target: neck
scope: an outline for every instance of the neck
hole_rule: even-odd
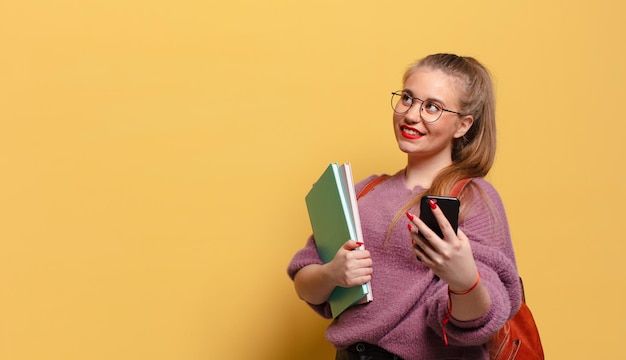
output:
[[[430,188],[434,179],[441,171],[452,163],[450,158],[444,159],[432,159],[426,160],[413,158],[409,155],[406,169],[405,170],[405,183],[411,189],[417,186],[420,186],[426,189]]]

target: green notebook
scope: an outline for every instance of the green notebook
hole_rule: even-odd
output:
[[[340,247],[348,240],[362,241],[359,217],[350,164],[344,164],[340,166],[336,163],[331,163],[313,186],[305,198],[314,237],[318,252],[322,261],[326,263],[333,259]],[[353,304],[372,301],[370,282],[366,284],[350,288],[336,287],[329,298],[332,316],[336,317]]]

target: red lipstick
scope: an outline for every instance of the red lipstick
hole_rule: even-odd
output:
[[[403,126],[400,126],[400,130],[403,137],[409,139],[418,139],[424,136],[424,134],[423,134],[414,128],[405,125],[401,125]]]

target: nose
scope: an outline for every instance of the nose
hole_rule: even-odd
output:
[[[417,104],[418,103],[414,103],[404,115],[404,118],[407,123],[414,124],[418,123],[423,120],[421,117],[421,103]]]

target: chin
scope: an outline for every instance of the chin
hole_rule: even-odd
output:
[[[399,141],[398,144],[398,149],[404,153],[409,154],[416,151],[414,150],[416,150],[414,146],[411,146],[403,143]]]

